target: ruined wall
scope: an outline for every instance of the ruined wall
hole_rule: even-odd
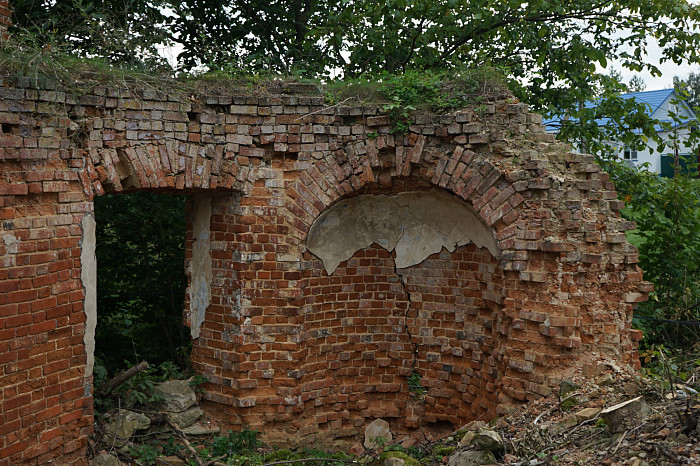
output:
[[[547,393],[562,375],[603,358],[635,365],[637,332],[630,330],[632,308],[650,289],[638,270],[636,252],[623,233],[635,225],[620,218],[614,187],[590,156],[570,153],[543,131],[540,117],[507,97],[448,115],[418,115],[408,134],[392,134],[391,122],[375,107],[325,107],[323,98],[292,95],[175,97],[150,90],[140,92],[94,86],[88,94],[74,95],[47,82],[38,90],[27,80],[13,77],[0,86],[0,385],[0,459],[10,463],[83,462],[92,421],[92,381],[89,366],[92,284],[82,271],[91,264],[91,220],[94,195],[143,190],[190,193],[187,257],[189,284],[184,315],[194,338],[193,367],[208,378],[205,396],[209,412],[231,427],[260,428],[271,442],[331,446],[347,443],[377,416],[388,419],[397,433],[444,423],[456,426],[471,419],[494,417],[512,405]],[[404,200],[406,194],[421,199],[449,199],[475,219],[448,233],[439,216],[414,223],[402,220],[408,246],[393,246],[392,229],[362,221],[340,230],[357,245],[330,270],[323,253],[312,254],[313,231],[346,203],[357,202],[361,212],[381,196]],[[421,260],[402,262],[401,254],[427,245]],[[418,395],[406,381],[416,371],[426,392]],[[486,239],[463,239],[466,231],[483,233]]]
[[[11,15],[12,13],[10,7],[9,0],[0,0],[0,40],[7,38],[7,30],[10,25],[11,27]]]

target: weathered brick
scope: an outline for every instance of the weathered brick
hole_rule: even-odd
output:
[[[61,102],[75,98],[52,89],[38,92],[0,86],[0,103],[13,101],[0,112],[0,189],[0,348],[6,375],[29,378],[46,398],[26,399],[21,392],[2,392],[13,407],[1,414],[5,426],[37,428],[34,437],[19,433],[5,452],[38,460],[58,450],[67,463],[84,452],[90,420],[83,378],[84,289],[80,278],[81,218],[94,210],[93,195],[143,189],[211,196],[210,253],[212,264],[211,300],[191,356],[195,369],[209,378],[205,399],[222,406],[226,422],[267,423],[268,428],[324,441],[358,434],[370,418],[394,418],[399,429],[412,430],[443,419],[458,427],[468,419],[496,417],[505,404],[547,394],[546,376],[564,373],[577,365],[557,366],[564,356],[570,362],[593,351],[632,365],[638,335],[628,330],[629,320],[602,312],[615,302],[623,315],[651,290],[637,269],[638,254],[626,243],[624,231],[632,228],[607,209],[621,208],[612,185],[590,156],[564,154],[559,158],[543,157],[547,142],[533,149],[532,140],[544,140],[538,117],[519,104],[486,102],[484,114],[464,111],[442,116],[417,115],[407,134],[390,134],[388,117],[366,107],[322,107],[318,99],[305,96],[204,96],[194,103],[147,92],[95,89],[76,111],[88,137],[82,146],[64,136],[71,123]],[[397,270],[394,255],[374,244],[353,252],[329,276],[318,257],[305,252],[311,225],[332,206],[359,193],[385,194],[441,188],[464,199],[499,245],[492,252],[465,239],[460,247],[451,243],[418,264]],[[421,416],[403,414],[410,391],[406,380],[416,370],[427,392]],[[340,250],[365,231],[361,220],[338,239]],[[501,139],[511,129],[507,156],[480,144]],[[80,438],[63,438],[55,423],[80,429]],[[186,244],[189,268],[195,242],[191,218]],[[586,302],[561,297],[586,285]],[[602,267],[610,268],[606,285],[595,278]]]

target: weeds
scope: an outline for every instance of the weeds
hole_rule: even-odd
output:
[[[238,93],[249,95],[285,94],[294,91],[290,84],[317,84],[318,91],[313,94],[324,98],[327,106],[350,100],[355,104],[376,104],[391,117],[395,132],[407,132],[415,112],[428,112],[440,114],[481,103],[490,97],[509,94],[497,71],[488,68],[477,70],[465,69],[439,72],[431,71],[409,71],[400,75],[383,74],[340,81],[325,82],[305,80],[297,74],[286,76],[262,73],[247,73],[236,67],[227,67],[214,71],[176,75],[172,69],[147,63],[131,62],[115,65],[106,59],[76,55],[70,44],[47,37],[38,38],[25,31],[18,31],[9,39],[0,41],[0,69],[3,77],[17,80],[21,86],[39,88],[60,88],[77,96],[87,94],[99,86],[138,91],[159,91],[184,101],[198,100],[196,96]]]
[[[383,111],[391,117],[394,133],[404,133],[409,130],[414,114],[418,112],[428,112],[436,114],[443,114],[457,109],[471,106],[473,102],[481,103],[487,98],[506,93],[505,87],[496,70],[486,68],[481,70],[471,70],[465,69],[439,72],[431,71],[409,71],[400,75],[383,75],[339,83],[330,84],[331,94],[338,100],[349,97],[356,97],[360,102],[371,101],[379,102]]]
[[[672,393],[674,397],[678,384],[690,386],[696,391],[700,390],[700,381],[697,376],[700,372],[700,354],[697,348],[689,351],[682,351],[670,349],[662,345],[651,345],[640,353],[640,358],[643,364],[641,375],[651,380],[660,388],[663,393]]]
[[[136,464],[143,465],[156,465],[156,460],[160,454],[160,449],[148,444],[143,444],[129,448],[129,452],[136,460]]]
[[[419,372],[414,370],[412,374],[407,379],[408,388],[410,393],[414,394],[419,396],[425,394],[425,388],[421,385],[422,377]]]
[[[169,72],[164,68],[159,69],[142,64],[127,64],[116,66],[102,58],[92,58],[80,57],[74,54],[70,44],[47,41],[39,42],[35,36],[19,31],[8,39],[0,39],[0,77],[17,80],[23,87],[46,89],[54,89],[58,86],[76,95],[87,94],[99,85],[120,88],[147,90],[154,89],[162,89],[162,79]]]
[[[208,381],[208,379],[204,376],[200,374],[196,374],[191,378],[190,385],[195,391],[200,393],[204,392],[204,386]]]
[[[93,370],[95,391],[94,400],[97,413],[103,413],[119,405],[130,407],[139,407],[143,408],[150,407],[162,399],[154,390],[155,385],[161,382],[174,379],[184,379],[189,375],[184,372],[174,363],[170,361],[164,362],[157,366],[151,366],[130,378],[109,393],[104,394],[100,391],[100,387],[107,382],[107,372],[97,359]],[[191,378],[190,385],[197,390],[207,381],[206,377],[198,375]]]
[[[259,443],[257,439],[257,430],[252,430],[244,429],[238,432],[228,431],[227,436],[216,437],[212,443],[212,451],[215,456],[220,456],[225,455],[230,456],[239,454],[243,452],[250,452],[259,446]]]

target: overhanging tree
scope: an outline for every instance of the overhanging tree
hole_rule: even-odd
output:
[[[659,43],[662,61],[700,63],[700,7],[685,0],[541,0],[524,2],[517,0],[345,0],[338,2],[326,0],[185,0],[181,2],[166,0],[131,0],[127,2],[74,0],[43,1],[14,0],[16,24],[38,31],[51,31],[68,40],[83,54],[104,54],[116,61],[129,56],[122,40],[104,44],[104,38],[94,32],[95,27],[115,23],[133,40],[142,43],[141,50],[131,50],[131,56],[153,51],[157,43],[173,41],[183,46],[179,64],[184,71],[200,67],[251,72],[293,73],[312,78],[335,76],[350,78],[366,74],[401,73],[408,69],[450,69],[490,66],[501,70],[518,97],[536,110],[552,114],[568,113],[586,128],[588,114],[578,114],[584,101],[613,94],[624,87],[618,80],[611,80],[602,70],[613,60],[628,70],[659,75],[661,71],[644,56],[653,39]],[[570,139],[599,138],[596,134],[563,134]],[[94,31],[88,35],[84,31],[88,25]]]
[[[641,104],[619,100],[616,95],[625,89],[623,82],[606,75],[603,69],[614,60],[628,70],[660,75],[659,67],[648,62],[644,54],[654,40],[660,45],[662,61],[698,63],[700,8],[684,0],[574,0],[566,2],[547,0],[523,2],[519,0],[385,0],[381,1],[351,0],[332,2],[325,0],[236,0],[186,0],[172,4],[176,15],[174,40],[182,44],[181,64],[187,69],[199,64],[215,69],[294,73],[307,77],[342,76],[348,78],[386,73],[400,74],[409,69],[453,69],[491,66],[501,71],[518,97],[538,111],[551,115],[568,115],[571,124],[561,130],[560,138],[571,141],[587,140],[591,151],[603,151],[606,147],[595,142],[608,140],[613,136],[628,145],[641,147],[647,138],[658,138]],[[595,99],[601,100],[596,110],[586,109],[583,103]],[[605,129],[598,126],[593,120],[606,117],[610,123]]]
[[[116,65],[129,65],[166,66],[166,61],[158,52],[159,45],[170,43],[170,20],[164,9],[168,5],[168,0],[11,0],[13,32],[18,33],[24,31],[29,32],[33,41],[42,47],[64,46],[77,56],[103,58]]]

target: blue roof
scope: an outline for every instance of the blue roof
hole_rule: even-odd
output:
[[[674,89],[664,89],[662,90],[648,91],[620,94],[623,99],[635,98],[638,101],[648,104],[651,110],[648,114],[651,115],[657,110],[670,95],[674,93]]]
[[[670,95],[674,93],[674,89],[671,89],[637,92],[621,94],[620,97],[624,99],[634,98],[639,102],[647,104],[646,109],[647,115],[651,115],[668,99]],[[556,116],[552,118],[543,122],[548,131],[557,131],[561,125],[562,117]],[[597,102],[593,101],[586,101],[583,108],[593,108],[597,106]],[[599,126],[603,126],[609,122],[608,117],[595,120]],[[576,118],[571,118],[571,121],[576,121]],[[657,130],[661,130],[660,125]]]

